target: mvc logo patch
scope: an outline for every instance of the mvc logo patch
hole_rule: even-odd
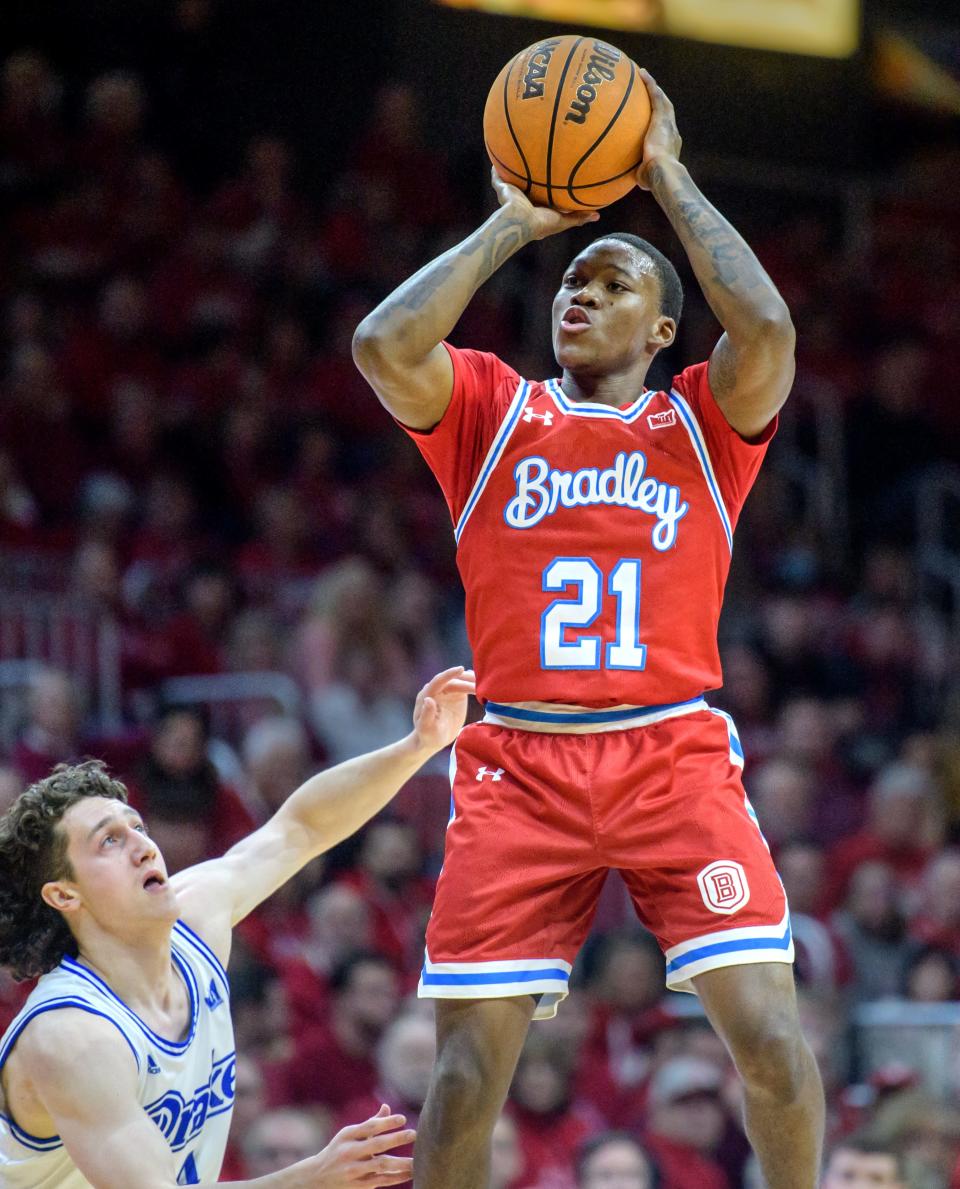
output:
[[[676,412],[673,408],[659,413],[649,414],[647,417],[648,424],[651,430],[669,427],[676,425]]]
[[[747,903],[750,897],[749,885],[742,865],[732,860],[718,860],[703,868],[697,876],[697,880],[704,903],[711,912],[726,915],[734,913]]]

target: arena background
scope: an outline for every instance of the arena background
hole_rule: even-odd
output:
[[[128,780],[173,868],[219,851],[268,813],[311,770],[403,734],[415,691],[433,670],[468,658],[447,513],[425,467],[354,370],[348,349],[353,326],[389,288],[476,223],[492,205],[479,127],[485,91],[505,59],[553,26],[411,0],[34,2],[7,6],[0,29],[0,299],[4,356],[0,399],[0,804],[60,760],[100,754]],[[741,524],[722,628],[726,686],[713,700],[735,715],[747,750],[746,781],[790,894],[805,1023],[828,1085],[830,1140],[862,1130],[906,1153],[912,1187],[960,1187],[960,406],[955,378],[960,360],[960,15],[947,3],[867,3],[860,48],[848,58],[818,58],[616,31],[604,34],[649,67],[676,103],[687,163],[705,190],[747,236],[789,301],[799,333],[797,386]],[[224,1177],[254,1174],[320,1146],[332,1127],[388,1099],[415,1118],[432,1061],[429,1013],[412,1001],[449,798],[441,764],[410,782],[389,814],[314,868],[243,927],[232,970],[240,1060],[236,1136]],[[662,959],[632,920],[615,877],[559,1020],[534,1028],[496,1141],[497,1189],[572,1189],[577,1145],[610,1126],[634,1132],[672,1169],[666,1189],[758,1185],[738,1119],[736,1081],[691,999],[662,998]],[[480,292],[454,338],[499,353],[528,375],[549,375],[548,297],[578,238],[572,234],[527,249]],[[602,227],[638,231],[668,249],[684,273],[689,303],[678,343],[657,374],[706,356],[718,332],[653,201],[639,193],[604,214]],[[0,976],[0,1026],[11,1017],[25,990]]]

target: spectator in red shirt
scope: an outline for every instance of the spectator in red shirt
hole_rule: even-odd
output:
[[[400,1016],[388,1026],[379,1044],[377,1054],[377,1083],[373,1093],[354,1100],[341,1114],[337,1126],[345,1126],[358,1119],[366,1118],[376,1113],[382,1103],[387,1103],[393,1112],[406,1115],[408,1127],[417,1128],[436,1058],[436,1038],[434,1024],[429,1016],[414,1013]],[[397,1149],[395,1154],[403,1156],[413,1155],[411,1147],[405,1150]]]
[[[658,1182],[658,1174],[649,1155],[635,1137],[625,1132],[605,1132],[592,1138],[582,1145],[577,1155],[576,1168],[577,1189],[654,1189]]]
[[[316,892],[308,901],[305,927],[300,935],[277,938],[278,926],[282,929],[284,922],[270,919],[272,937],[266,947],[280,968],[294,1032],[315,1028],[329,1008],[330,979],[334,970],[353,954],[372,949],[373,933],[370,906],[357,890],[344,883],[334,883]]]
[[[27,723],[12,751],[12,763],[26,786],[47,776],[54,765],[61,762],[75,763],[81,759],[85,749],[80,727],[81,719],[78,694],[72,679],[65,671],[50,668],[38,671],[29,682],[27,697]]]
[[[522,1183],[526,1189],[574,1189],[572,1170],[576,1151],[587,1136],[610,1125],[594,1104],[576,1096],[577,1086],[573,1058],[567,1046],[543,1028],[530,1031],[519,1059],[511,1089],[508,1109],[516,1124],[524,1160]]]
[[[921,909],[910,925],[911,935],[923,943],[943,947],[960,959],[960,849],[945,850],[932,859],[924,873]]]
[[[338,1114],[353,1100],[374,1093],[378,1076],[375,1060],[377,1045],[397,1009],[399,997],[398,977],[391,963],[375,951],[352,954],[333,971],[330,980],[331,1006],[328,1021],[307,1034],[294,1037],[294,1052],[285,1070],[285,1087],[282,1100],[298,1105],[322,1106]]]
[[[183,583],[183,610],[172,618],[163,628],[162,635],[166,645],[166,672],[171,676],[220,673],[226,668],[226,641],[236,600],[235,585],[229,569],[214,562],[200,562],[192,568]]]
[[[653,1037],[668,1021],[660,1006],[663,995],[664,975],[663,956],[651,936],[630,930],[609,935],[601,942],[596,958],[595,972],[589,978],[588,989],[593,1005],[590,1032],[582,1055],[579,1081],[583,1092],[601,1109],[614,1126],[628,1126],[643,1111],[651,1062],[650,1046]]]
[[[131,802],[150,823],[151,835],[161,848],[171,873],[223,852],[250,832],[256,824],[235,791],[222,783],[206,752],[210,734],[205,715],[196,707],[175,705],[163,708],[154,724],[149,750],[129,786]]]
[[[712,1063],[694,1057],[680,1056],[665,1062],[656,1072],[650,1082],[648,1126],[644,1142],[660,1169],[663,1189],[730,1189],[729,1180],[712,1155],[723,1137],[726,1125],[726,1116],[721,1102],[722,1074]]]
[[[905,890],[914,890],[932,853],[936,820],[941,808],[938,803],[937,790],[925,769],[915,764],[897,762],[880,769],[870,789],[868,823],[861,831],[835,845],[830,853],[828,867],[831,876],[827,893],[830,904],[836,905],[844,898],[850,878],[855,869],[868,860],[874,860],[887,864],[895,873]]]
[[[419,972],[422,962],[422,943],[425,924],[431,909],[435,887],[435,882],[421,875],[422,859],[417,833],[412,824],[382,817],[370,824],[365,831],[357,869],[343,876],[343,881],[358,890],[371,908],[375,947],[405,972]]]

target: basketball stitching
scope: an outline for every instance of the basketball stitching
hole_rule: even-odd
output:
[[[552,205],[552,192],[553,186],[551,182],[553,145],[556,121],[563,87],[570,63],[578,48],[585,39],[581,37],[574,43],[569,52],[557,88],[554,108],[551,120],[547,151],[546,170],[548,180],[546,184],[547,194],[547,206]]]
[[[523,191],[528,195],[532,185],[530,168],[518,138],[514,130],[511,119],[508,98],[509,82],[514,66],[518,63],[514,62],[508,71],[504,81],[504,90],[503,99],[504,113],[508,127],[526,172],[526,183]],[[516,171],[510,170],[510,172],[520,176]]]
[[[633,88],[636,70],[635,64],[631,61],[631,67],[630,78],[626,90],[616,111],[601,134],[576,164],[570,172],[566,189],[572,199],[576,201],[573,191],[576,187],[574,185],[574,179],[578,171],[587,159],[595,150],[613,127],[623,110]]]
[[[605,179],[576,186],[574,189],[588,189],[606,185],[637,170],[642,163],[642,158],[622,172]],[[492,150],[488,144],[486,144],[487,151],[496,164],[507,172],[518,178],[524,177],[518,171],[514,170],[497,156]],[[582,206],[590,206],[600,210],[604,204],[595,204],[585,203],[575,197],[570,196]],[[529,184],[531,188],[535,186],[544,189],[548,189],[547,183],[531,180]],[[566,190],[570,187],[553,187]]]

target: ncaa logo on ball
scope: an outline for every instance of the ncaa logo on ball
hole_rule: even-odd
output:
[[[734,913],[749,901],[750,894],[748,882],[742,865],[732,860],[719,860],[710,864],[700,871],[697,880],[704,903],[710,911],[725,915]]]

